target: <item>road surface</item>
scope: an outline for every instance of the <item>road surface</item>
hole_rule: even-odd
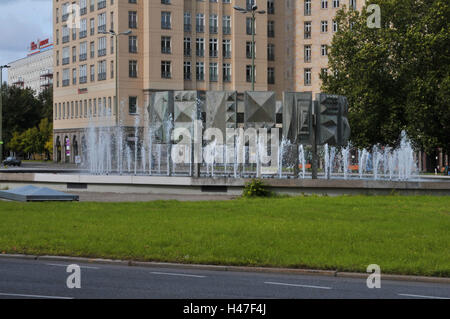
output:
[[[68,289],[66,281],[72,273],[65,272],[69,262],[0,258],[0,298],[30,298],[34,299],[53,298],[114,298],[125,299],[129,298],[174,299],[252,299],[276,298],[291,299],[316,298],[393,298],[433,299],[450,298],[450,284],[381,280],[381,289],[368,289],[364,279],[306,275],[299,275],[253,272],[213,271],[178,268],[144,267],[88,263],[88,264],[78,263],[81,271],[81,288]]]

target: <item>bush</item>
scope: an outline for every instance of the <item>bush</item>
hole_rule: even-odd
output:
[[[244,187],[242,196],[246,198],[263,197],[269,197],[273,195],[272,191],[267,190],[266,185],[260,180],[256,179],[252,179],[252,181],[245,184],[245,187]]]

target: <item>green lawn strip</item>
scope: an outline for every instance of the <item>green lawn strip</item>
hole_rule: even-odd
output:
[[[43,254],[191,263],[330,269],[364,272],[369,264],[379,264],[383,273],[438,276],[450,277],[450,197],[356,196],[337,197],[305,197],[203,202],[160,201],[144,203],[28,203],[0,202],[0,252],[9,253]]]

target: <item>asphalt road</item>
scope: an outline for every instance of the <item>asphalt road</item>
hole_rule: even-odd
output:
[[[398,298],[431,299],[450,298],[450,284],[445,284],[396,281],[381,280],[381,289],[368,289],[365,279],[302,275],[222,271],[143,267],[99,264],[79,264],[81,271],[81,288],[68,289],[66,282],[71,273],[66,272],[68,262],[0,258],[0,298],[30,298],[34,299],[51,298],[102,298],[125,299],[129,298],[205,299],[255,299],[274,298],[293,299],[316,298],[385,298],[394,299]]]

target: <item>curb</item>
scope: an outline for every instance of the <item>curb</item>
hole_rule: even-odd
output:
[[[116,265],[155,268],[164,268],[201,270],[214,271],[227,271],[246,272],[269,273],[287,274],[308,275],[316,275],[333,277],[350,278],[367,279],[370,274],[366,273],[341,272],[333,270],[301,269],[287,268],[260,267],[240,266],[207,265],[197,264],[184,264],[160,262],[146,262],[127,260],[119,260],[95,258],[80,257],[37,255],[11,254],[0,254],[0,258],[35,260],[50,261],[76,262],[102,264],[109,265]],[[438,277],[416,276],[402,275],[382,274],[381,278],[386,280],[403,281],[450,284],[450,278],[446,277]]]

